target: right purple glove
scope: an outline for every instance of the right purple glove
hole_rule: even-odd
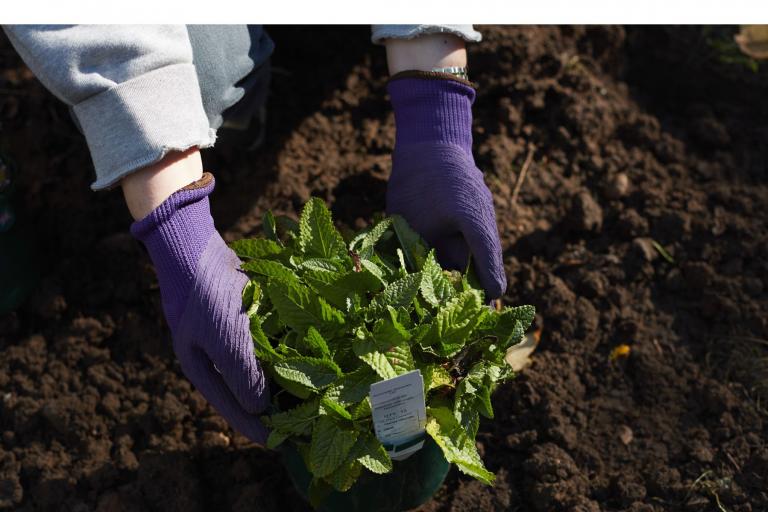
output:
[[[158,278],[164,312],[172,333],[174,349],[185,375],[231,426],[253,441],[264,444],[268,433],[256,415],[265,409],[269,402],[268,382],[254,354],[248,319],[242,305],[242,291],[248,278],[239,268],[241,262],[216,231],[210,212],[208,196],[215,186],[212,175],[206,172],[202,179],[175,193],[147,216],[131,225],[131,233],[144,243],[155,266]]]
[[[396,141],[386,199],[388,213],[401,215],[436,250],[439,261],[446,267],[464,270],[471,252],[475,269],[488,298],[498,298],[505,292],[507,284],[502,261],[502,254],[491,193],[484,182],[482,173],[475,165],[472,153],[472,119],[471,106],[475,97],[475,90],[465,82],[436,73],[407,72],[393,76],[388,85],[396,121]]]

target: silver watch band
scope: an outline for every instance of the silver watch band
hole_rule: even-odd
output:
[[[437,72],[453,74],[459,78],[466,80],[468,80],[468,76],[467,67],[453,66],[449,66],[451,67],[433,68],[431,72]]]

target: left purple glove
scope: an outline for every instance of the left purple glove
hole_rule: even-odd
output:
[[[484,182],[482,173],[475,165],[472,153],[472,117],[471,108],[476,92],[468,83],[437,73],[405,72],[392,78],[388,85],[396,122],[396,140],[386,198],[388,213],[401,215],[435,249],[441,264],[450,268],[464,270],[471,252],[474,267],[488,298],[498,298],[505,292],[507,284],[503,266],[502,254],[491,193]]]
[[[253,441],[264,444],[268,432],[255,415],[265,409],[269,401],[268,383],[259,363],[254,356],[248,318],[242,306],[242,291],[248,278],[239,269],[240,261],[216,231],[210,211],[208,197],[214,187],[213,175],[205,173],[202,179],[176,192],[146,217],[131,226],[131,234],[144,243],[156,268],[164,312],[172,333],[174,351],[186,376],[231,426]]]

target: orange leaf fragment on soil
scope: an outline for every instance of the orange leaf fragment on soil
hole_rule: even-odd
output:
[[[628,357],[631,351],[631,347],[626,344],[622,344],[615,347],[611,352],[609,357],[610,361],[614,361],[619,358],[624,358]]]

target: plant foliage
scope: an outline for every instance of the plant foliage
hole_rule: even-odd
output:
[[[492,485],[495,476],[485,468],[474,444],[480,417],[494,418],[490,397],[495,386],[513,375],[503,358],[508,348],[521,341],[535,314],[532,305],[494,311],[464,275],[443,270],[422,239],[398,216],[388,217],[346,242],[334,226],[329,210],[320,199],[312,199],[304,208],[298,223],[268,214],[264,218],[265,238],[240,240],[230,246],[244,262],[242,268],[251,278],[243,292],[244,308],[248,312],[255,353],[271,377],[282,388],[263,420],[271,430],[267,445],[273,449],[285,442],[294,443],[313,476],[310,494],[322,495],[331,488],[346,492],[364,471],[382,474],[393,470],[392,460],[374,434],[368,392],[372,384],[419,368],[424,379],[428,416],[426,431],[441,448],[446,458],[466,474]]]

